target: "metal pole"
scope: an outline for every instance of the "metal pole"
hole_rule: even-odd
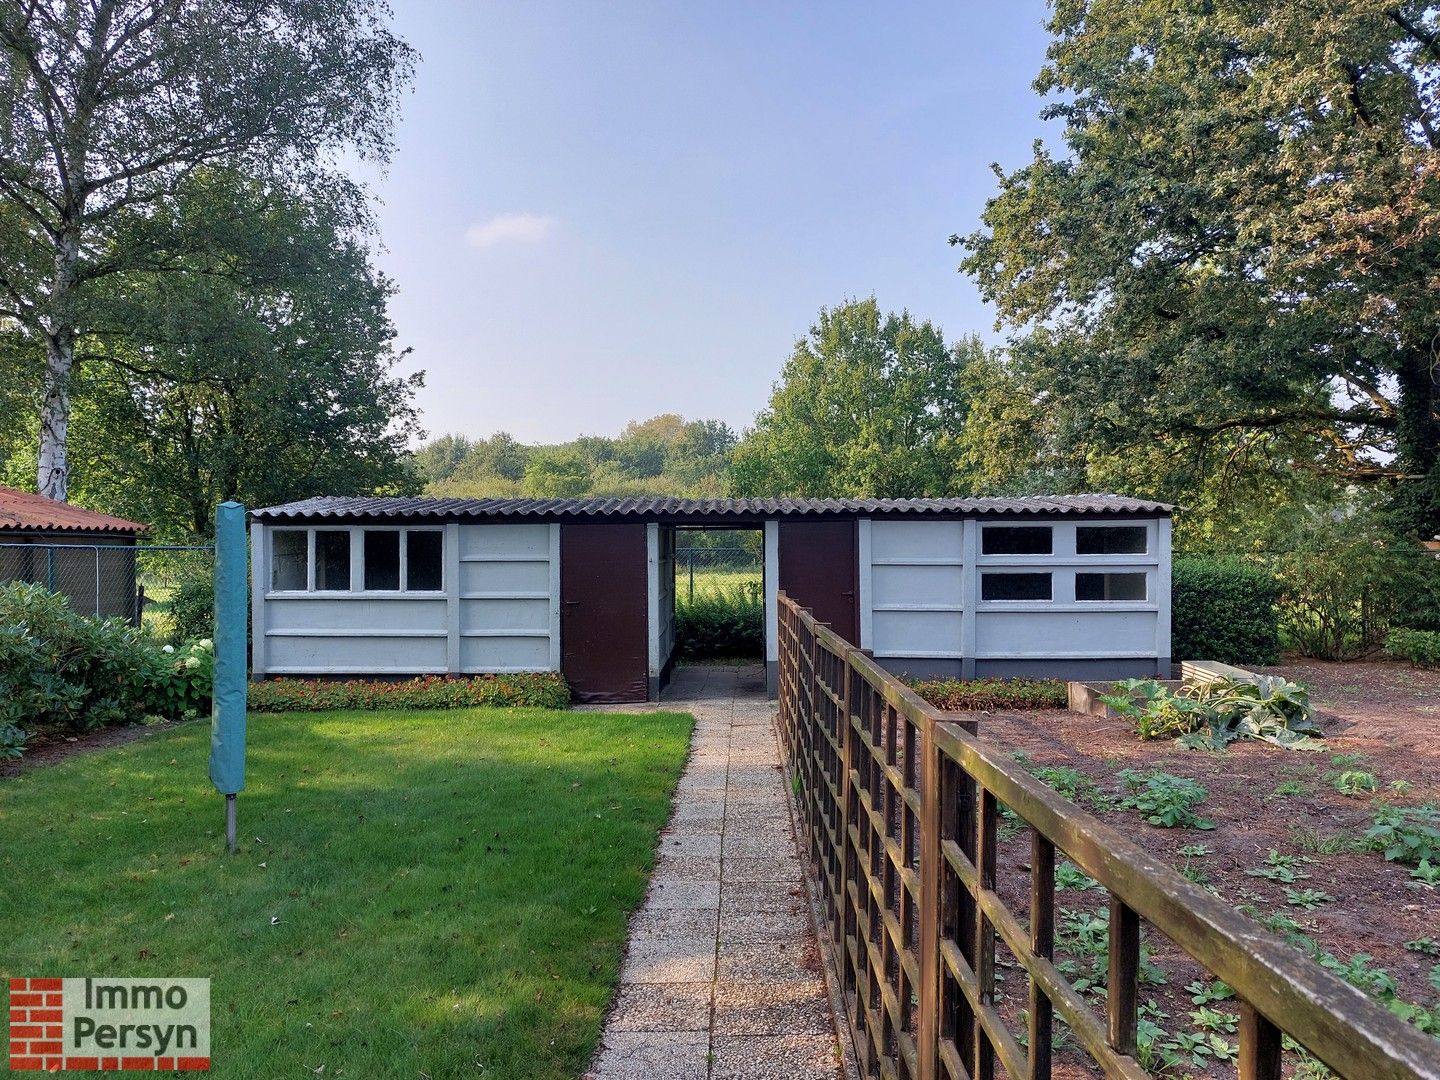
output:
[[[236,794],[227,794],[225,798],[226,812],[226,839],[228,852],[233,855],[237,853],[237,841]]]
[[[694,579],[695,575],[694,566],[694,551],[687,552],[687,558],[689,573],[689,601],[693,606],[694,596]]]

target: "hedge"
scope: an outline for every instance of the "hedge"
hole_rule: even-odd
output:
[[[1018,709],[1064,708],[1067,704],[1067,687],[1063,681],[1048,679],[1035,680],[982,678],[973,680],[938,679],[926,680],[909,680],[912,689],[930,704],[942,710],[957,711]]]
[[[677,602],[675,631],[677,656],[682,660],[721,659],[759,657],[764,655],[764,619],[763,600],[759,589],[742,584],[734,585],[704,592],[687,601]]]
[[[398,709],[497,708],[517,707],[555,709],[568,709],[572,695],[564,677],[556,673],[520,673],[456,677],[432,675],[402,681],[362,680],[316,680],[276,678],[254,683],[249,687],[249,709],[256,712],[318,711],[335,709],[364,710]]]
[[[1174,559],[1172,574],[1172,655],[1176,660],[1207,660],[1238,665],[1267,665],[1279,660],[1281,584],[1270,571],[1237,558],[1212,559],[1186,557]]]

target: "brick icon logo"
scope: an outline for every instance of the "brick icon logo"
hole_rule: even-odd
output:
[[[176,1071],[207,1071],[210,1066],[210,979],[85,978],[11,978],[9,986],[9,1064],[11,1070]]]

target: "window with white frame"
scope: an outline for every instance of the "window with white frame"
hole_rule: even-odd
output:
[[[444,537],[442,528],[378,527],[273,529],[270,534],[271,591],[279,592],[345,593],[358,589],[365,592],[422,593],[442,592],[444,587],[443,555]]]

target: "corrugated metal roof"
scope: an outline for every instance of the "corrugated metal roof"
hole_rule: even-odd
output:
[[[80,508],[36,494],[0,486],[0,532],[27,530],[125,533],[130,534],[145,532],[146,525],[117,517]]]
[[[1001,498],[893,499],[818,499],[796,498],[727,499],[689,499],[654,497],[610,499],[460,499],[392,497],[320,497],[254,510],[253,517],[268,521],[315,519],[443,519],[540,517],[683,519],[771,518],[795,516],[884,516],[1044,514],[1168,514],[1175,508],[1168,504],[1109,494]]]

